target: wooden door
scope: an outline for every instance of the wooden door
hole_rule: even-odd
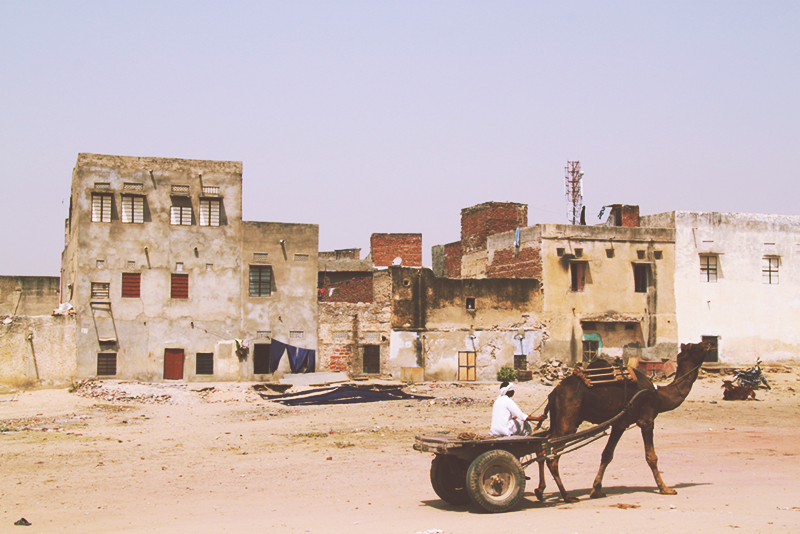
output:
[[[462,352],[464,351],[458,353],[458,381],[476,381],[476,352]]]
[[[184,349],[171,349],[165,349],[164,364],[164,379],[171,380],[182,380],[184,376]]]

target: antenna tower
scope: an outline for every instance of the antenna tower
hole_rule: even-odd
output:
[[[582,204],[582,190],[581,181],[584,174],[580,169],[580,161],[568,161],[568,165],[565,168],[566,194],[567,206],[567,217],[571,224],[576,225],[580,223]]]

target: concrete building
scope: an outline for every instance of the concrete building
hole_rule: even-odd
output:
[[[598,357],[654,359],[673,356],[677,350],[677,330],[673,292],[674,228],[640,227],[637,206],[614,205],[606,224],[598,226],[543,224],[526,226],[526,211],[525,205],[510,203],[485,203],[462,211],[462,247],[450,244],[433,248],[434,273],[439,276],[451,276],[460,270],[460,278],[522,278],[540,280],[543,293],[541,319],[544,324],[544,342],[538,355],[573,363]],[[493,220],[492,227],[502,231],[488,234],[484,240],[471,236],[472,220],[480,217],[481,212],[490,212],[482,218]],[[528,356],[528,363],[536,360]]]
[[[678,320],[677,339],[681,342],[709,341],[717,346],[717,360],[729,364],[753,365],[758,357],[765,361],[797,360],[800,355],[800,332],[797,327],[800,322],[800,217],[780,215],[674,211],[642,217],[642,226],[671,228],[676,234],[674,289],[676,313]]]
[[[62,257],[61,301],[71,303],[77,316],[76,347],[76,377],[100,376],[151,381],[172,380],[253,380],[288,370],[287,358],[282,359],[279,370],[270,358],[272,340],[314,352],[317,347],[317,270],[318,226],[311,224],[248,222],[242,220],[242,163],[79,154],[73,177],[65,247]]]

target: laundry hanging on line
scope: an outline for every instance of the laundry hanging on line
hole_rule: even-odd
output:
[[[315,372],[315,350],[296,347],[279,341],[273,338],[271,341],[270,354],[270,369],[276,370],[285,351],[288,354],[291,373],[298,373],[300,372],[311,373]]]

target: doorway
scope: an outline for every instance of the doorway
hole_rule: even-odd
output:
[[[184,377],[184,349],[173,349],[167,348],[165,349],[164,364],[164,379],[169,380],[182,380]]]

